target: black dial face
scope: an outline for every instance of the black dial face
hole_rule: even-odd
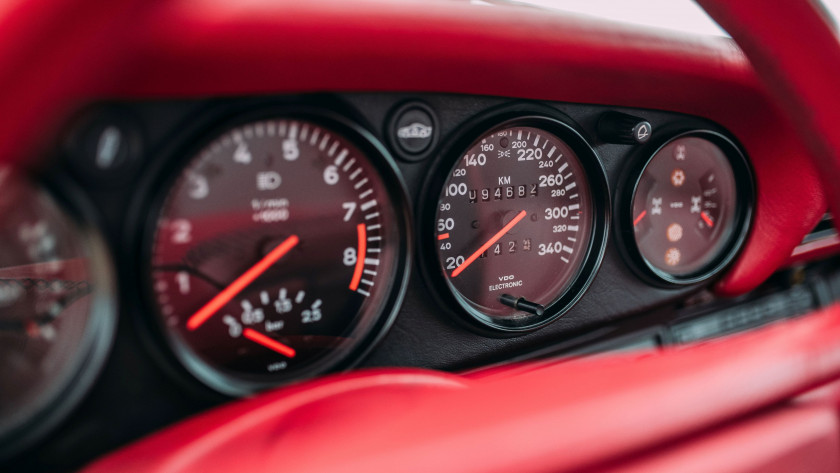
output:
[[[373,160],[384,156],[369,156],[342,134],[307,120],[277,119],[250,123],[225,132],[192,158],[169,192],[163,204],[152,243],[152,286],[159,315],[179,356],[198,377],[219,390],[232,392],[232,384],[246,391],[324,371],[344,359],[378,328],[394,289],[399,287],[403,250],[403,221],[392,207],[402,202],[385,182]]]
[[[433,236],[440,269],[457,301],[474,317],[487,325],[499,328],[527,328],[537,326],[558,315],[559,308],[554,306],[577,279],[590,248],[596,216],[588,176],[579,156],[569,144],[555,134],[539,127],[519,122],[511,122],[482,135],[464,151],[449,172],[438,201]]]
[[[734,171],[726,154],[717,144],[698,136],[684,136],[671,141],[657,151],[647,164],[638,181],[632,202],[633,228],[635,243],[645,262],[658,274],[677,279],[695,276],[702,273],[717,262],[728,247],[738,229],[738,206],[746,203],[739,202]]]

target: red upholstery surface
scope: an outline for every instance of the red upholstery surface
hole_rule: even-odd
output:
[[[687,454],[673,449],[656,465],[673,465],[682,457],[709,471],[781,471],[750,469],[767,462],[820,453],[825,466],[838,467],[837,420],[824,405],[768,411],[740,426],[724,429],[720,438],[739,438],[739,446],[726,448],[708,432],[726,421],[772,406],[840,375],[840,305],[823,312],[747,334],[683,349],[527,365],[474,379],[410,370],[388,370],[347,374],[272,392],[219,409],[159,433],[91,466],[85,473],[120,471],[165,472],[191,471],[308,472],[448,472],[570,471],[607,465],[698,434],[698,450]],[[732,470],[711,468],[732,461]],[[714,451],[721,456],[706,458],[699,453]]]

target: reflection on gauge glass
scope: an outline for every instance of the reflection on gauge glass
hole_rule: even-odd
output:
[[[743,159],[735,146],[718,135],[697,133],[679,137],[668,142],[652,156],[639,177],[632,200],[632,222],[635,245],[647,266],[656,274],[671,282],[694,282],[699,278],[708,277],[733,250],[733,242],[741,235],[749,205],[745,190],[738,187],[750,188],[750,181],[743,169]]]
[[[0,444],[0,456],[10,453],[10,446],[28,441],[59,420],[90,385],[104,358],[113,332],[113,292],[111,270],[106,261],[102,243],[61,209],[47,192],[8,168],[1,168],[0,173],[0,323]]]
[[[323,372],[348,363],[386,329],[402,290],[407,263],[406,224],[402,188],[381,148],[353,126],[330,120],[330,128],[306,119],[279,118],[248,123],[224,131],[191,158],[165,197],[151,244],[151,282],[156,308],[177,356],[195,376],[217,390],[236,395]]]
[[[582,275],[582,269],[590,256],[592,245],[602,245],[604,210],[598,201],[606,194],[601,184],[603,173],[596,164],[596,159],[573,131],[564,125],[549,119],[520,119],[503,124],[483,134],[461,153],[442,186],[435,215],[433,232],[428,235],[434,241],[439,268],[455,298],[470,315],[483,324],[502,330],[525,330],[542,325],[562,314],[579,296],[594,272],[592,267]]]

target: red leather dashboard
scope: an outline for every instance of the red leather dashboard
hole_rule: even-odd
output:
[[[833,307],[824,313],[717,342],[656,354],[648,353],[513,367],[473,379],[437,373],[408,370],[369,371],[334,377],[267,394],[206,414],[143,441],[86,469],[87,473],[117,471],[349,471],[357,472],[418,471],[576,471],[603,467],[632,458],[617,471],[665,471],[671,465],[692,466],[699,471],[764,471],[791,471],[815,464],[823,471],[835,471],[840,465],[837,443],[840,426],[833,411],[838,396],[831,392],[779,409],[780,403],[832,379],[840,372],[840,355],[836,341],[840,336],[840,307]],[[728,420],[759,411],[742,423],[711,430]],[[651,460],[642,455],[654,448],[664,456]],[[689,452],[679,441],[693,439]],[[738,447],[723,440],[734,437]]]

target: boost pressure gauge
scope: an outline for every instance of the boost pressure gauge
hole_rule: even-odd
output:
[[[454,162],[444,164],[446,180],[441,183],[431,228],[427,228],[424,237],[433,244],[437,268],[443,280],[444,292],[474,321],[502,331],[521,331],[539,327],[562,315],[579,297],[594,275],[603,247],[604,240],[606,187],[603,172],[594,155],[579,135],[564,123],[548,118],[529,117],[509,120],[465,141]]]
[[[648,159],[637,178],[631,199],[632,210],[625,217],[624,228],[632,228],[632,253],[647,273],[669,283],[686,284],[701,281],[720,271],[733,257],[744,237],[752,203],[752,181],[743,155],[732,142],[720,135],[710,132],[694,132],[675,137],[663,145]]]

